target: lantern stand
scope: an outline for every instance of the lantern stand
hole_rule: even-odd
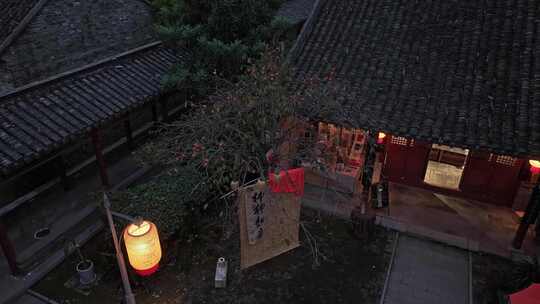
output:
[[[125,304],[136,304],[135,298],[130,285],[126,267],[124,258],[121,250],[116,231],[112,217],[113,213],[110,209],[111,205],[108,197],[105,191],[103,195],[104,202],[104,206],[109,226],[111,232],[116,253],[117,262],[119,267],[120,272],[123,285]],[[115,215],[125,219],[133,220],[131,217],[114,212]]]

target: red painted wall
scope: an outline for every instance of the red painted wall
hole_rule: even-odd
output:
[[[403,138],[398,138],[392,137],[387,141],[386,148],[387,153],[385,165],[383,173],[390,181],[399,182],[412,185],[419,185],[423,184],[423,180],[427,164],[430,148],[430,144],[412,140],[407,140]]]
[[[387,138],[385,163],[383,171],[384,176],[390,181],[426,188],[436,192],[459,196],[502,206],[511,207],[520,182],[520,172],[524,162],[522,159],[510,159],[493,154],[474,151],[470,153],[461,181],[460,190],[453,190],[434,187],[425,183],[424,178],[431,146],[430,144],[403,138],[391,137]]]
[[[461,190],[479,200],[507,207],[511,207],[520,182],[520,172],[523,165],[523,160],[519,159],[515,159],[509,162],[500,156],[492,154],[472,151],[467,162],[461,183]]]

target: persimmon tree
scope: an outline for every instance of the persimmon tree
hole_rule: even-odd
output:
[[[346,93],[344,89],[333,85],[331,79],[312,79],[301,82],[292,80],[288,68],[283,63],[278,50],[267,50],[258,63],[248,68],[245,74],[236,82],[210,96],[207,100],[173,123],[163,124],[159,129],[159,139],[143,147],[139,154],[143,161],[175,168],[188,166],[195,167],[204,172],[204,183],[212,186],[212,191],[219,195],[227,190],[231,181],[247,182],[249,178],[265,178],[271,164],[268,159],[274,157],[274,166],[289,167],[302,161],[314,161],[314,144],[315,136],[304,136],[313,131],[314,123],[323,117],[338,119],[345,125],[350,124],[338,98]]]
[[[315,144],[315,122],[327,119],[345,126],[355,125],[348,116],[348,112],[340,98],[348,94],[345,87],[335,85],[331,75],[298,81],[292,79],[291,72],[283,60],[280,50],[268,48],[254,65],[250,66],[236,82],[225,82],[216,92],[201,102],[194,104],[188,112],[173,122],[159,124],[155,132],[155,139],[143,146],[135,154],[140,161],[156,168],[162,168],[161,173],[148,184],[135,187],[124,196],[126,200],[118,205],[127,207],[123,211],[133,214],[151,214],[151,218],[171,232],[183,227],[187,218],[191,221],[207,210],[221,211],[231,206],[221,198],[230,191],[230,185],[233,180],[243,184],[261,178],[265,180],[272,165],[277,170],[286,169],[302,162],[309,162],[324,169],[324,162],[319,159],[324,156]],[[311,132],[312,136],[305,136]]]

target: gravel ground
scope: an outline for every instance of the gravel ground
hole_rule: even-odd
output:
[[[472,257],[473,259],[472,269],[473,279],[473,297],[475,304],[499,304],[498,292],[505,284],[508,279],[508,274],[517,266],[511,260],[487,254],[474,253]]]
[[[238,231],[233,232],[228,239],[224,239],[218,225],[211,225],[193,241],[181,242],[169,242],[163,252],[169,253],[164,259],[160,271],[151,277],[144,280],[131,276],[138,303],[276,303],[333,303],[378,303],[383,286],[392,248],[394,234],[381,228],[377,229],[371,241],[355,239],[350,232],[350,224],[345,221],[321,215],[315,212],[304,209],[302,213],[302,221],[317,240],[318,254],[316,259],[301,230],[301,246],[289,252],[240,272]],[[95,262],[100,278],[99,283],[84,294],[64,286],[73,274],[72,270],[76,262],[73,258],[65,262],[35,287],[35,290],[61,303],[117,303],[121,298],[121,286],[110,248],[107,244],[105,235],[99,235],[84,248],[84,252]],[[229,263],[228,286],[224,289],[215,289],[213,279],[216,261],[219,256],[227,257]]]

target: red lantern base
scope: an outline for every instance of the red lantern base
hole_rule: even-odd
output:
[[[156,272],[159,268],[159,263],[154,266],[148,269],[142,270],[134,269],[136,273],[140,276],[149,276]]]

